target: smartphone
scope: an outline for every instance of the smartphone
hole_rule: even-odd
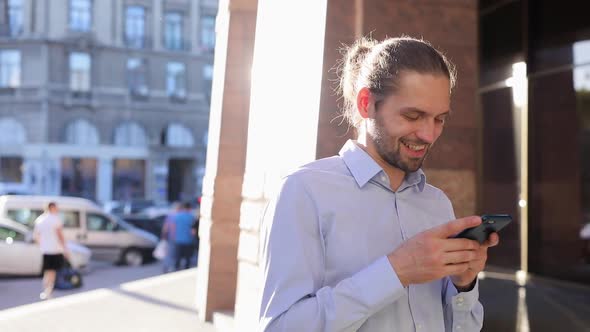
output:
[[[512,221],[512,216],[505,214],[487,214],[481,216],[482,222],[480,225],[475,227],[466,229],[460,233],[455,236],[455,238],[465,238],[478,241],[480,244],[486,241],[490,234],[494,232],[498,232],[506,226]]]

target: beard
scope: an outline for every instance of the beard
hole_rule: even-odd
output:
[[[377,152],[382,159],[392,166],[401,170],[407,173],[415,172],[422,167],[422,165],[429,151],[430,145],[420,140],[412,140],[401,138],[396,139],[387,133],[383,124],[381,117],[377,115],[370,135],[374,142]],[[412,144],[420,145],[424,144],[427,146],[424,156],[420,158],[415,158],[403,157],[401,154],[401,147],[402,141]]]

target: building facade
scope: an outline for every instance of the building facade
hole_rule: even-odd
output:
[[[55,194],[81,196],[101,202],[138,198],[166,201],[195,198],[200,195],[205,163],[217,5],[216,0],[0,0],[0,192],[23,191],[41,194]]]

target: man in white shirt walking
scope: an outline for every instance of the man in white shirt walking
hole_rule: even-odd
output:
[[[35,220],[34,233],[35,240],[38,244],[43,255],[43,290],[40,295],[40,299],[43,300],[50,298],[54,287],[57,271],[64,265],[64,256],[69,257],[63,233],[63,223],[58,213],[58,209],[55,202],[48,203],[46,211]]]

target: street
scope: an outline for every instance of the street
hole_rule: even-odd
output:
[[[108,288],[117,286],[122,283],[142,279],[161,274],[162,270],[161,262],[153,262],[139,267],[121,266],[117,266],[110,262],[92,260],[83,275],[83,285],[81,288],[72,290],[55,290],[53,296],[55,298],[101,288]],[[0,277],[0,310],[31,303],[38,302],[41,289],[42,277]]]

